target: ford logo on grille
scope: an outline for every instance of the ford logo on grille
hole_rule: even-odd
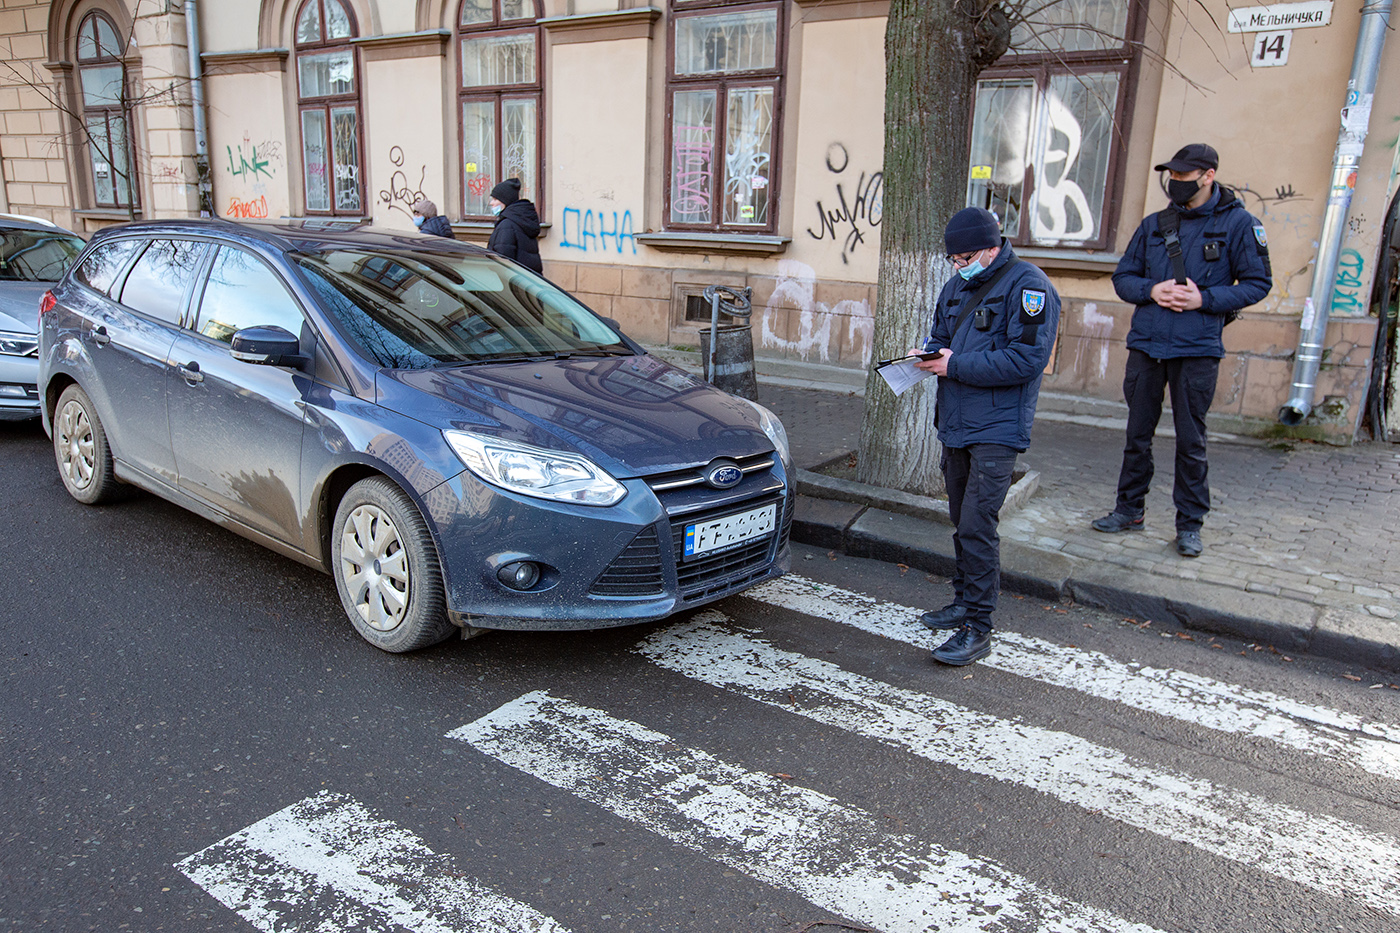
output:
[[[714,461],[707,469],[705,473],[705,482],[713,488],[722,489],[728,489],[738,484],[743,479],[743,473],[736,463],[728,461]]]

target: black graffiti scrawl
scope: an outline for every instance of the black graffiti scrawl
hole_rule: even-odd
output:
[[[843,183],[839,180],[835,186],[835,206],[828,209],[820,199],[815,205],[819,216],[819,229],[806,228],[809,235],[820,241],[830,237],[834,243],[844,237],[841,256],[843,263],[849,263],[848,257],[865,238],[865,233],[878,226],[882,220],[883,198],[883,172],[876,172],[868,176],[862,171],[855,183],[854,191],[849,201]],[[845,146],[838,142],[828,147],[825,163],[829,171],[839,176],[849,167],[850,158]]]

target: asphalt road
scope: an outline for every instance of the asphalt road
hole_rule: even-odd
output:
[[[1337,664],[1005,595],[995,655],[968,669],[934,666],[911,611],[947,602],[945,579],[797,547],[792,577],[690,615],[632,628],[573,634],[493,634],[398,657],[377,652],[354,635],[326,578],[140,492],[99,510],[77,505],[63,493],[46,439],[34,425],[0,425],[0,504],[10,526],[0,666],[0,930],[490,930],[657,931],[940,930],[1387,931],[1400,929],[1400,690]]]

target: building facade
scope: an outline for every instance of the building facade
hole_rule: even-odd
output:
[[[503,178],[518,177],[546,226],[540,243],[547,275],[650,346],[692,348],[711,313],[700,294],[710,284],[753,287],[753,337],[760,368],[812,380],[862,386],[871,356],[882,208],[884,36],[888,4],[874,0],[462,0],[8,0],[0,13],[0,120],[0,210],[44,216],[84,233],[124,219],[211,214],[236,219],[297,217],[411,229],[411,205],[422,196],[435,202],[461,239],[484,244],[491,227],[489,190]],[[1400,116],[1400,42],[1383,46],[1374,96],[1348,101],[1348,80],[1363,16],[1358,5],[1318,0],[1279,4],[1218,0],[1062,0],[980,79],[967,172],[968,201],[996,210],[1019,253],[1047,269],[1064,299],[1061,333],[1042,392],[1042,406],[1109,415],[1122,411],[1120,388],[1131,309],[1115,297],[1109,275],[1141,217],[1166,203],[1152,168],[1186,142],[1208,141],[1221,153],[1220,181],[1236,189],[1267,231],[1275,289],[1229,329],[1212,420],[1219,431],[1294,434],[1345,442],[1400,421],[1393,398],[1392,210]],[[1314,408],[1302,426],[1279,426],[1318,256],[1340,128],[1364,139],[1339,247]],[[206,132],[197,132],[188,17],[194,20]]]

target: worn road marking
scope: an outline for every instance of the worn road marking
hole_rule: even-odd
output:
[[[1400,914],[1400,842],[1328,816],[1314,815],[1241,791],[1139,762],[1117,751],[1073,735],[972,711],[929,695],[854,674],[825,661],[775,648],[765,642],[712,624],[727,620],[713,609],[646,639],[637,650],[659,665],[685,676],[962,770],[1021,785],[1166,838],[1330,894],[1342,893],[1394,914]]]
[[[963,933],[1033,929],[1041,933],[1148,932],[1152,929],[1059,897],[993,863],[882,828],[874,815],[770,775],[744,770],[641,726],[539,691],[524,696],[449,734],[492,757],[764,882],[793,891],[821,907],[889,933]]]
[[[177,863],[176,867],[220,902],[264,932],[401,929],[415,933],[568,933],[566,928],[527,905],[498,894],[457,871],[448,857],[436,854],[417,836],[373,815],[352,797],[324,792],[298,802]]]
[[[1126,664],[1098,652],[1059,646],[1035,637],[999,630],[992,654],[978,664],[1218,731],[1263,738],[1313,755],[1355,766],[1382,777],[1400,778],[1400,726],[1371,722],[1349,713],[1304,703],[1270,692],[1242,687],[1182,671]],[[921,611],[789,574],[744,592],[745,596],[808,615],[824,618],[920,647],[929,646],[929,634],[916,619]]]

